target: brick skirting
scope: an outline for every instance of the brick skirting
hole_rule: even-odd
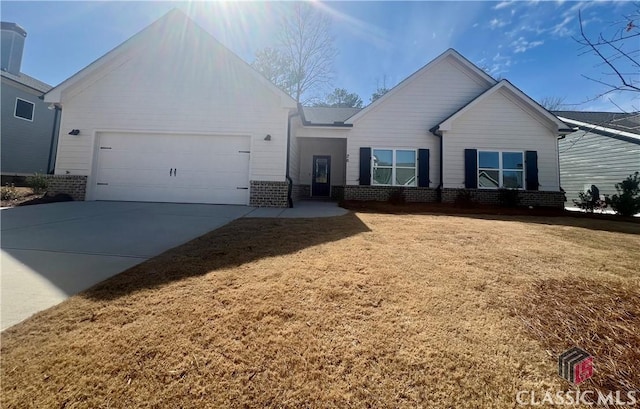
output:
[[[53,195],[61,193],[67,194],[77,201],[85,201],[87,181],[87,176],[73,175],[43,175],[47,180],[48,185],[47,192]]]
[[[370,201],[389,201],[393,194],[401,194],[405,202],[436,202],[438,197],[438,189],[422,187],[407,187],[385,186],[373,186],[351,185],[343,186],[343,191],[342,195],[344,200]]]
[[[310,185],[293,185],[292,192],[292,199],[295,201],[302,199],[306,199],[310,198]]]
[[[288,182],[257,181],[250,181],[250,206],[263,207],[288,207],[288,202],[287,198],[288,190]]]
[[[565,196],[563,192],[543,191],[528,191],[518,190],[519,205],[524,206],[564,208]],[[442,190],[442,201],[445,203],[454,203],[462,192],[469,192],[472,202],[482,204],[500,204],[500,190],[470,189],[452,189],[446,188]]]

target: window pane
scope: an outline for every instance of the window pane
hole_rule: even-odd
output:
[[[503,171],[503,187],[508,188],[523,188],[523,171]]]
[[[26,119],[31,120],[33,119],[33,112],[34,104],[18,99],[16,101],[15,116]]]
[[[416,182],[415,169],[409,169],[397,168],[396,171],[396,184],[404,186],[416,186]]]
[[[492,171],[494,170],[480,170],[478,177],[478,187],[488,187],[495,188],[499,187],[499,170]]]
[[[479,152],[479,167],[482,168],[499,169],[499,152]]]
[[[392,168],[373,168],[373,184],[377,184],[390,185],[392,184],[391,176],[392,176]]]
[[[503,152],[502,155],[503,165],[503,169],[523,169],[523,154],[520,152]]]
[[[392,162],[393,152],[390,150],[374,150],[373,153],[374,166],[392,166]]]
[[[403,167],[416,167],[416,154],[414,150],[409,151],[405,150],[396,150],[396,166]]]

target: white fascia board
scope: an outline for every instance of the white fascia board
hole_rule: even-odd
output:
[[[606,127],[584,122],[579,121],[559,116],[558,118],[564,122],[572,125],[579,126],[587,127],[593,130],[606,132],[608,133],[622,136],[635,139],[640,140],[640,135],[631,132],[621,131]]]

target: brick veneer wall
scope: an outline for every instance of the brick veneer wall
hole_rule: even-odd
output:
[[[343,196],[344,200],[377,201],[388,201],[394,192],[400,190],[402,193],[406,202],[436,202],[438,197],[438,189],[421,187],[404,187],[382,186],[372,186],[348,185],[343,187]]]
[[[85,201],[87,180],[87,176],[73,175],[42,175],[47,178],[48,185],[47,192],[53,195],[61,193],[67,194],[77,201]]]
[[[519,204],[523,206],[549,207],[564,208],[565,196],[563,192],[541,191],[518,191],[519,200]],[[472,189],[442,189],[442,201],[445,203],[454,203],[460,192],[467,191],[471,193],[472,197],[472,201],[481,204],[500,204],[500,191],[496,190]]]
[[[293,185],[292,192],[292,196],[293,200],[297,200],[310,198],[310,185]]]
[[[263,207],[288,207],[288,202],[287,198],[288,190],[288,182],[256,181],[252,180],[250,183],[250,206]]]

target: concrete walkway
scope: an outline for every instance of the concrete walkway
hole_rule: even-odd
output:
[[[126,202],[66,202],[4,209],[0,212],[1,246],[0,275],[0,330],[4,330],[37,312],[48,308],[93,285],[165,251],[220,227],[239,217],[321,217],[341,215],[348,212],[333,203],[303,202],[290,209],[270,209],[241,206]]]

